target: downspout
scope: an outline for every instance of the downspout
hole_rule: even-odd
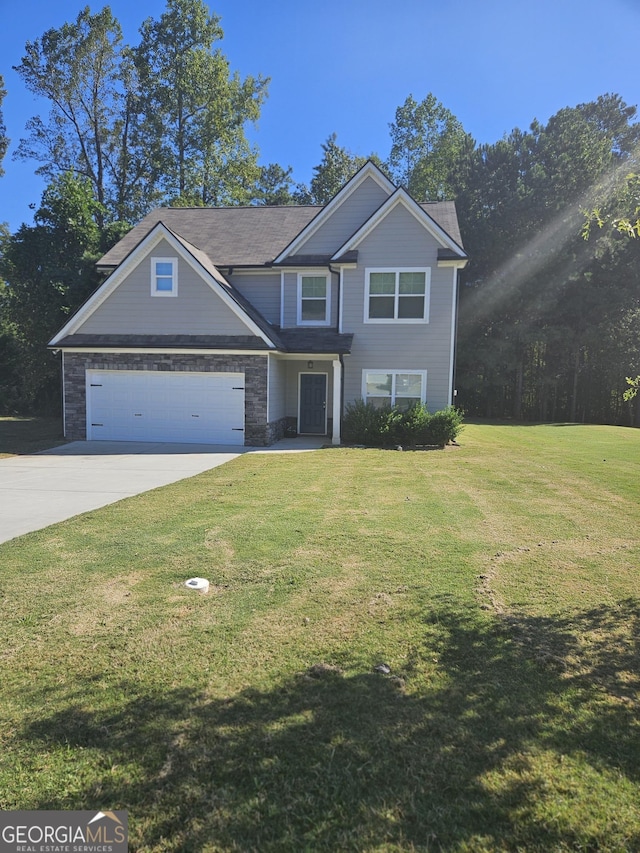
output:
[[[342,438],[343,432],[342,432],[344,412],[345,398],[345,389],[344,374],[345,370],[344,359],[344,355],[339,353],[339,359],[341,366],[341,399],[340,403],[341,413],[340,424],[340,428],[341,444],[342,442]]]
[[[336,274],[338,277],[337,299],[336,322],[336,333],[341,335],[341,307],[342,285],[343,270],[334,270],[329,263],[328,268],[331,274]],[[338,358],[340,365],[340,374],[341,378],[340,389],[340,440],[342,444],[342,434],[344,407],[344,398],[345,394],[344,387],[344,374],[345,370],[343,354],[339,353]]]
[[[63,426],[63,437],[67,438],[66,406],[66,381],[65,374],[64,353],[64,349],[61,352],[61,357],[62,395],[62,404]]]
[[[458,337],[459,315],[460,287],[460,275],[461,271],[458,267],[456,270],[456,296],[455,309],[454,332],[453,358],[452,381],[452,400],[450,401],[451,405],[455,405],[457,391],[456,386],[457,353],[458,349]]]
[[[284,307],[285,285],[285,270],[281,268],[280,275],[280,329],[284,328],[284,320],[285,312]]]
[[[338,278],[336,316],[336,333],[340,334],[340,319],[341,321],[340,312],[341,300],[342,278],[342,270],[334,270],[329,263],[328,268],[331,275],[336,274]]]

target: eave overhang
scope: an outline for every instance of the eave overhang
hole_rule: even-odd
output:
[[[68,335],[48,347],[54,351],[98,352],[147,352],[151,353],[184,352],[213,353],[217,352],[257,354],[270,353],[296,354],[308,356],[333,355],[337,356],[350,353],[354,334],[341,334],[329,328],[277,329],[278,348],[269,348],[262,339],[251,336],[166,335],[130,335],[76,334]]]

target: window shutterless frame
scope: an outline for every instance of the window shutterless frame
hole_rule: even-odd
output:
[[[365,402],[370,402],[378,406],[388,406],[408,407],[414,403],[426,403],[427,370],[403,369],[377,369],[369,368],[362,371],[362,397]]]
[[[323,272],[311,272],[298,273],[297,292],[297,326],[329,326],[331,321],[331,286],[329,274]]]
[[[151,295],[161,297],[176,297],[178,292],[178,258],[151,257]]]
[[[429,322],[430,283],[431,271],[429,267],[413,268],[366,268],[365,273],[365,289],[364,322],[384,324],[412,324]]]

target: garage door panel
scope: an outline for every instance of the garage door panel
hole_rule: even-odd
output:
[[[240,445],[244,443],[244,375],[239,373],[227,374],[204,373],[132,371],[87,371],[87,437],[94,440],[127,440],[233,444]]]

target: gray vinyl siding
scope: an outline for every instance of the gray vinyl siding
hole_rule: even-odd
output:
[[[283,328],[296,326],[297,321],[297,273],[286,271],[284,275],[283,306],[284,306],[283,315]]]
[[[372,369],[405,370],[427,370],[427,404],[432,411],[449,405],[452,318],[454,287],[454,269],[437,267],[437,243],[407,209],[399,205],[359,244],[358,267],[344,271],[343,315],[343,332],[355,332],[351,356],[345,358],[345,404],[362,396],[362,370]],[[431,267],[429,323],[424,324],[365,324],[365,270],[377,268]]]
[[[286,416],[287,374],[287,362],[272,356],[269,356],[269,399],[268,422],[271,423]]]
[[[318,231],[299,248],[297,253],[304,255],[323,254],[334,254],[384,202],[388,197],[388,193],[375,181],[369,177],[336,209]]]
[[[160,241],[116,289],[76,331],[83,334],[203,334],[244,335],[251,334],[250,330],[195,271],[180,257],[178,264],[178,295],[174,297],[151,296],[151,257],[176,257],[176,252],[164,241]]]
[[[237,289],[262,315],[272,325],[280,326],[281,284],[280,272],[271,274],[258,273],[244,274],[233,274],[227,278]]]
[[[287,271],[284,275],[284,328],[296,327],[297,323],[298,277],[298,272]],[[330,312],[331,316],[330,326],[337,328],[339,287],[339,276],[335,274],[330,274],[331,296]],[[329,273],[328,268],[323,269],[319,268],[317,270],[305,269],[300,271],[309,275]],[[280,321],[278,317],[278,325]]]

